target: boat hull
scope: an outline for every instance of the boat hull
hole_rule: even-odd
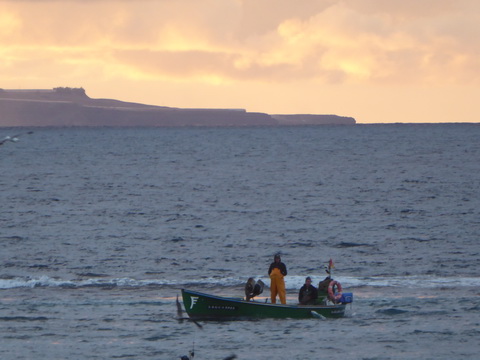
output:
[[[344,317],[346,304],[326,305],[290,305],[274,304],[255,301],[247,301],[237,298],[229,298],[211,295],[189,290],[182,289],[182,296],[185,309],[190,318],[201,320],[224,320],[247,319],[272,318],[284,319],[289,318],[296,319],[317,318],[321,317],[330,318]]]

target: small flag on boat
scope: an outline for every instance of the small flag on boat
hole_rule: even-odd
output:
[[[329,268],[334,268],[334,264],[332,259],[330,259],[329,262]]]

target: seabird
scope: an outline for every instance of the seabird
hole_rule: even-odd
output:
[[[23,135],[22,133],[11,136],[6,136],[4,139],[0,140],[0,146],[10,141],[11,142],[18,142],[21,135]],[[27,134],[29,134],[34,133],[31,131],[29,132],[25,133]]]

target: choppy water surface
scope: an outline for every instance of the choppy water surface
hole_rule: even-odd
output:
[[[346,359],[478,359],[480,327],[480,141],[480,125],[360,125],[352,127],[221,128],[201,129],[33,129],[34,133],[0,147],[0,331],[0,359],[177,359],[194,347],[197,359],[221,359],[235,353],[239,359],[318,359],[338,357]],[[331,257],[336,263],[334,276],[356,299],[345,318],[333,320],[274,320],[203,323],[203,330],[190,323],[176,322],[175,298],[183,287],[223,295],[241,296],[244,282],[251,276],[268,281],[266,272],[275,252],[281,252],[289,271],[287,278],[288,302],[295,302],[297,291],[308,274],[317,283],[325,277],[324,266]],[[0,137],[16,133],[19,129],[0,129]]]

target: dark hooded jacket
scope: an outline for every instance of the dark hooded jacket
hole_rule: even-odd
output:
[[[268,272],[269,276],[270,274],[274,268],[278,268],[280,271],[282,275],[286,276],[287,274],[287,270],[286,265],[282,262],[281,261],[279,262],[274,261],[270,266]]]

